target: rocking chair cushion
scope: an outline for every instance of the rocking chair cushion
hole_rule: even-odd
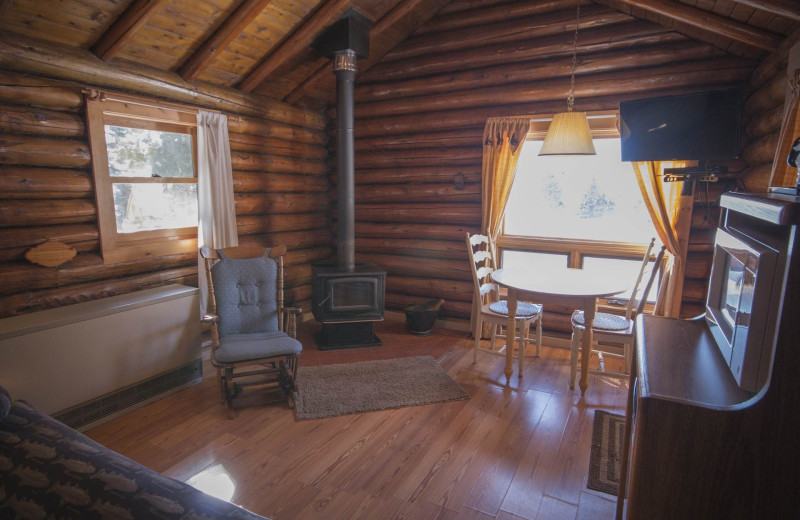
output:
[[[211,268],[218,314],[220,318],[219,329],[220,336],[279,331],[276,295],[277,263],[268,256],[269,248],[262,257],[237,259],[227,257],[220,251],[221,260]]]
[[[516,317],[520,319],[528,318],[540,314],[542,311],[542,305],[523,302],[518,302]],[[508,315],[508,302],[505,300],[500,300],[489,305],[490,310],[499,314]]]
[[[224,363],[233,363],[280,356],[299,355],[302,350],[301,343],[282,331],[245,334],[236,334],[220,337],[220,345],[214,353],[217,361]]]

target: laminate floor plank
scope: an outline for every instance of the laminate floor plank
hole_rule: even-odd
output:
[[[585,488],[592,419],[597,408],[623,414],[627,395],[627,382],[592,374],[587,395],[568,387],[569,351],[543,346],[541,358],[526,358],[523,379],[518,378],[516,361],[511,382],[506,386],[503,357],[479,352],[477,363],[472,364],[472,340],[463,332],[437,328],[430,337],[408,335],[404,323],[388,320],[375,326],[384,346],[342,351],[319,351],[312,338],[319,325],[304,321],[298,329],[304,349],[299,370],[306,366],[430,354],[472,397],[466,400],[299,422],[284,403],[242,409],[234,420],[228,420],[224,405],[220,403],[215,373],[206,362],[202,382],[88,430],[91,438],[165,475],[185,481],[200,472],[221,468],[234,485],[232,501],[254,512],[278,520],[315,518],[357,520],[443,519],[448,520],[606,520],[613,518],[615,497]]]

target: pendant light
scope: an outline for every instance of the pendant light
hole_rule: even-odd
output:
[[[580,1],[577,7],[576,23],[573,46],[572,67],[569,94],[567,100],[567,111],[555,115],[546,135],[539,155],[596,155],[592,140],[591,133],[585,112],[573,112],[575,73],[577,58],[578,25],[580,14]]]

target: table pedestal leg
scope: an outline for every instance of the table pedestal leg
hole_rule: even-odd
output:
[[[506,329],[506,354],[505,375],[507,379],[507,384],[510,384],[510,380],[513,373],[513,349],[516,337],[516,329],[515,318],[517,306],[518,295],[516,289],[508,288],[508,312],[509,317]],[[522,372],[520,369],[519,377],[522,378]]]
[[[593,339],[592,334],[593,323],[595,316],[596,298],[586,298],[583,303],[584,317],[584,331],[582,335],[581,368],[581,376],[579,384],[581,390],[581,394],[584,395],[588,387],[588,379],[589,365],[591,358],[591,352]]]

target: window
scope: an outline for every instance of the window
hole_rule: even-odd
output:
[[[506,209],[503,234],[498,241],[504,267],[530,261],[545,266],[554,264],[576,268],[601,268],[609,275],[631,280],[635,279],[646,247],[655,232],[630,163],[620,161],[620,142],[614,113],[590,118],[597,156],[538,156],[548,122],[534,122],[523,149]],[[650,300],[654,298],[655,291],[651,291]],[[623,293],[620,298],[629,297]]]
[[[197,249],[197,193],[196,112],[179,107],[123,96],[104,94],[87,98],[87,112],[103,258],[106,264],[193,251]]]

